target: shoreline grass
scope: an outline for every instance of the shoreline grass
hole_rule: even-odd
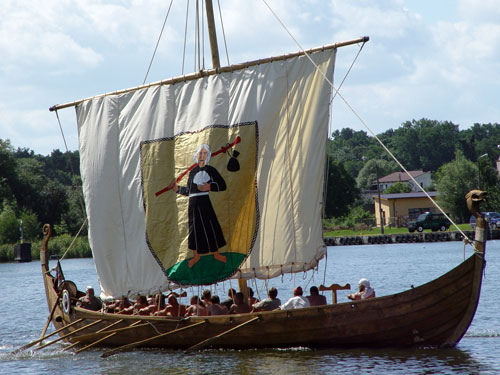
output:
[[[73,244],[73,245],[64,258],[85,258],[92,257],[92,253],[88,241],[88,237],[78,237]],[[56,236],[49,241],[49,255],[55,255],[62,257],[70,245],[73,240],[72,236],[65,234],[64,235]],[[15,244],[4,244],[0,246],[0,263],[10,262],[14,261],[14,248]],[[31,243],[31,250],[32,260],[40,260],[40,251],[42,240],[36,240]]]
[[[356,236],[360,236],[381,235],[381,229],[377,227],[375,228],[357,230],[349,229],[345,229],[329,230],[324,232],[324,237],[333,237]],[[406,234],[410,233],[406,227],[399,228],[387,227],[384,230],[384,235],[399,234]],[[463,231],[469,231],[473,230],[471,226],[467,223],[465,224],[459,224],[458,227]],[[457,229],[452,226],[448,231],[453,231]],[[423,232],[430,232],[430,230],[426,230]]]

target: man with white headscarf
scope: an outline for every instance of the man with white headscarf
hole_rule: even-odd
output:
[[[187,186],[178,186],[175,180],[168,186],[178,193],[189,197],[188,212],[189,225],[188,248],[194,252],[194,256],[188,263],[190,268],[200,260],[200,254],[213,253],[214,259],[226,263],[226,256],[218,253],[218,249],[226,245],[223,233],[215,212],[209,198],[209,191],[222,191],[226,190],[226,184],[223,178],[220,174],[214,167],[207,165],[211,157],[210,147],[206,144],[201,144],[193,155],[193,159],[198,165],[191,170],[188,177]]]
[[[375,292],[373,288],[371,287],[370,283],[367,279],[363,278],[359,281],[358,286],[359,292],[351,294],[350,293],[347,297],[352,300],[358,300],[371,298],[375,298]]]

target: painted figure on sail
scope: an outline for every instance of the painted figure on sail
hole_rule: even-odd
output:
[[[189,197],[188,212],[189,228],[188,245],[189,249],[193,251],[194,256],[188,263],[190,269],[199,261],[202,254],[213,253],[214,259],[226,263],[226,257],[218,252],[219,249],[226,245],[223,233],[215,212],[209,197],[209,191],[216,192],[227,190],[225,181],[216,168],[208,165],[211,157],[210,147],[206,144],[201,144],[193,155],[193,159],[197,165],[190,171],[187,183],[187,186],[178,186],[175,178],[168,187],[175,192]]]
[[[235,273],[249,254],[257,237],[259,213],[258,209],[256,180],[258,140],[258,127],[256,121],[229,125],[209,125],[199,131],[181,133],[170,137],[141,141],[141,175],[146,226],[146,242],[152,255],[168,279],[184,285],[205,285],[224,280]]]

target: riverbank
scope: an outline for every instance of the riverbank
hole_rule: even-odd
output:
[[[336,246],[372,244],[410,243],[425,242],[459,241],[462,241],[464,237],[459,231],[433,232],[428,232],[416,233],[400,233],[372,235],[340,236],[336,236],[324,237],[324,241],[327,246]],[[500,239],[500,230],[494,230],[490,232],[489,240],[495,240]],[[465,235],[470,239],[474,239],[474,231],[464,231]]]
[[[330,246],[361,245],[366,244],[379,244],[429,242],[452,241],[462,241],[463,237],[460,232],[456,231],[437,232],[425,231],[421,233],[409,233],[406,228],[386,228],[384,235],[379,234],[380,229],[375,228],[374,230],[366,231],[354,231],[350,230],[332,231],[325,232],[324,237],[325,245]],[[87,258],[92,257],[92,252],[87,237],[80,237],[76,239],[68,235],[62,235],[51,238],[49,246],[50,255],[54,257],[62,257],[67,250],[66,258]],[[14,248],[15,244],[5,244],[0,246],[0,263],[11,262],[15,261]],[[32,260],[39,260],[41,244],[41,240],[31,242],[31,252]],[[470,239],[474,239],[474,233],[471,229],[470,225],[464,224],[461,228]],[[500,239],[500,230],[493,230],[490,234],[490,240],[495,240]]]
[[[88,241],[87,237],[79,237],[75,239],[69,235],[62,235],[51,238],[49,246],[50,255],[56,257],[62,257],[67,250],[66,258],[85,258],[92,257],[92,253]],[[15,244],[5,244],[0,246],[0,263],[11,262],[15,260],[14,249]],[[40,260],[40,249],[42,240],[37,240],[32,242],[31,243],[31,252],[32,260]]]

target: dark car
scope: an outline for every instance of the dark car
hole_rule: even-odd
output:
[[[490,223],[490,227],[496,228],[500,228],[500,213],[496,212],[482,212],[482,214],[486,221]],[[473,229],[475,228],[476,220],[475,216],[471,216],[470,220],[470,224]]]
[[[410,233],[416,231],[421,232],[425,229],[430,229],[433,231],[442,230],[440,231],[445,231],[449,228],[451,224],[449,220],[441,213],[426,212],[418,216],[418,218],[414,221],[410,221],[407,226]]]

